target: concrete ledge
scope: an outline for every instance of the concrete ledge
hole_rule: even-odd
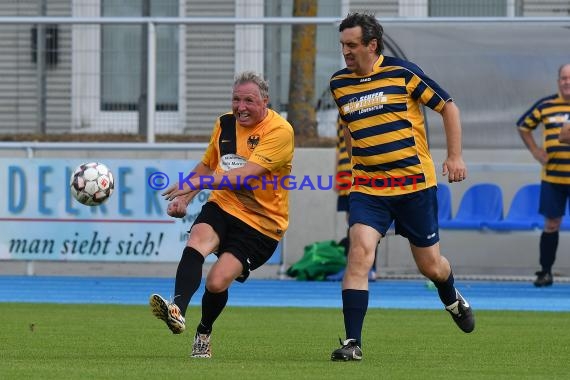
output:
[[[47,261],[14,261],[0,260],[0,275],[61,276],[90,276],[97,277],[101,276],[120,277],[154,277],[175,278],[178,263],[138,263],[104,262],[69,262]],[[272,279],[283,278],[280,265],[268,264],[256,270],[251,273],[250,278],[263,279]],[[203,275],[205,276],[212,264],[206,263],[203,268]]]
[[[450,261],[456,276],[533,276],[535,271],[539,270],[539,244],[541,231],[515,231],[505,232],[462,230],[449,230],[441,229],[440,234],[441,253]],[[409,246],[408,241],[400,236],[392,234],[383,239],[379,247],[378,268],[379,273],[386,275],[409,274],[418,274]],[[570,276],[570,257],[564,248],[570,246],[570,231],[561,231],[557,257],[553,270],[559,276]]]

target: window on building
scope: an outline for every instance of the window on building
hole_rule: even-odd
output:
[[[429,0],[428,16],[433,17],[502,17],[507,16],[507,0]]]
[[[146,46],[147,40],[143,37],[146,26],[136,25],[112,25],[103,25],[101,29],[101,110],[106,111],[136,111],[144,88],[146,64]],[[156,30],[157,41],[156,46],[156,110],[161,111],[178,111],[179,81],[178,75],[179,69],[178,58],[179,34],[177,25],[157,25]],[[177,17],[179,9],[179,0],[101,0],[101,17],[140,17],[144,16],[161,17]]]
[[[288,96],[290,77],[291,41],[292,29],[291,25],[270,25],[265,27],[265,72],[270,84],[270,96],[272,103],[272,108],[279,111],[287,111]],[[316,44],[317,48],[316,57],[315,80],[315,103],[317,103],[322,93],[328,94],[328,84],[331,74],[343,67],[338,38],[338,25],[317,25]],[[265,17],[292,17],[293,11],[293,0],[265,0]],[[341,13],[341,0],[318,0],[318,17],[338,17]]]

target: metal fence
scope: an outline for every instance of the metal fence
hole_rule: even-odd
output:
[[[318,24],[318,42],[315,93],[324,95],[314,103],[323,105],[319,117],[325,121],[328,77],[343,64],[337,42],[339,17],[296,18],[286,17],[0,17],[0,130],[0,134],[44,134],[71,133],[142,134],[148,142],[154,142],[157,134],[172,135],[188,134],[202,136],[209,135],[215,116],[229,110],[231,85],[235,73],[247,68],[262,72],[270,78],[272,107],[282,112],[287,112],[288,67],[290,56],[290,40],[284,36],[294,24]],[[570,60],[570,17],[505,17],[451,18],[443,17],[415,18],[383,17],[382,21],[388,41],[386,54],[402,56],[415,62],[452,94],[462,111],[467,147],[520,147],[520,139],[512,131],[516,118],[539,97],[556,92],[556,73],[559,65]],[[432,147],[445,146],[445,139],[437,117],[428,114]],[[321,131],[333,130],[328,121]]]
[[[155,133],[172,134],[188,133],[201,134],[209,133],[215,115],[228,111],[230,104],[230,94],[234,73],[247,68],[256,68],[263,73],[263,46],[246,46],[261,34],[254,31],[252,38],[247,38],[248,30],[256,25],[311,24],[327,25],[332,29],[339,18],[288,18],[241,19],[237,18],[73,18],[53,17],[29,18],[0,18],[0,37],[10,41],[2,48],[4,64],[0,65],[0,75],[7,79],[1,84],[0,133],[86,133],[144,133],[152,143]],[[128,28],[143,29],[145,39],[135,38]],[[241,25],[246,38],[241,43],[235,42]],[[340,65],[337,52],[334,59],[334,69]],[[205,35],[210,35],[208,45],[202,40]],[[273,88],[273,92],[280,93],[280,88]],[[114,37],[123,39],[117,42]]]

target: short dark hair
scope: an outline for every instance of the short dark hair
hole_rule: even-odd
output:
[[[372,39],[377,39],[377,46],[376,53],[381,54],[384,48],[383,39],[383,28],[373,14],[353,12],[355,13],[349,13],[339,26],[339,32],[341,32],[345,29],[360,26],[362,30],[362,43],[366,46],[370,43]]]

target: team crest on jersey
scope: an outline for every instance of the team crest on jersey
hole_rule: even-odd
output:
[[[257,145],[258,145],[260,138],[260,136],[258,135],[252,135],[248,137],[247,144],[249,150],[254,150]]]

